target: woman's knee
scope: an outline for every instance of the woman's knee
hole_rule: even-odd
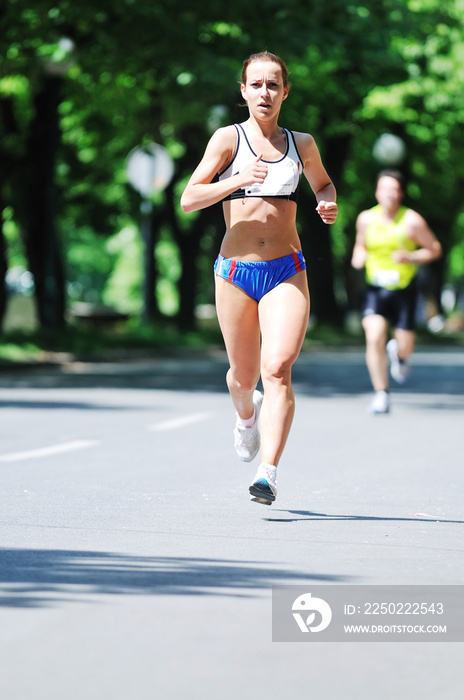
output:
[[[290,384],[292,367],[296,359],[296,358],[291,357],[286,358],[272,357],[262,361],[261,374],[263,383],[270,382],[276,382],[282,384]]]
[[[255,389],[259,379],[259,375],[254,371],[235,368],[237,369],[230,368],[227,373],[227,383],[229,388],[241,394],[245,394]]]

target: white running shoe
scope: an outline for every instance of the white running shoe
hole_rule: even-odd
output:
[[[256,390],[253,392],[253,403],[255,411],[255,421],[252,427],[248,428],[240,425],[238,416],[236,413],[236,424],[234,430],[234,446],[238,456],[242,461],[249,462],[255,458],[259,450],[260,446],[259,419],[259,415],[263,399],[262,393]]]
[[[266,464],[261,464],[252,483],[249,488],[250,497],[252,501],[266,505],[271,505],[275,500],[277,493],[277,488],[276,484],[277,468],[274,466]]]
[[[377,391],[368,411],[373,414],[384,414],[389,413],[390,407],[390,400],[388,392],[384,391]]]
[[[392,339],[387,343],[386,348],[390,362],[390,373],[392,377],[397,383],[402,384],[406,381],[409,375],[409,368],[406,361],[400,361],[398,354],[398,345],[396,339]]]

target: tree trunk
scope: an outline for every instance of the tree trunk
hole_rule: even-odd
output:
[[[299,217],[302,227],[301,239],[303,252],[306,260],[311,296],[311,314],[320,322],[339,323],[341,319],[341,313],[334,292],[334,270],[330,226],[324,224],[315,210],[316,205],[314,200],[310,195],[301,198]],[[324,164],[336,188],[341,179],[343,167],[351,137],[347,135],[330,139],[325,142],[325,147],[323,156]]]
[[[47,330],[57,330],[64,325],[65,302],[63,266],[55,223],[57,203],[57,193],[55,183],[55,161],[59,140],[58,108],[60,97],[61,78],[46,76],[42,90],[36,97],[35,104],[36,112],[31,128],[27,151],[28,161],[25,165],[27,175],[25,181],[28,185],[27,192],[25,236],[25,243],[30,269],[34,277],[36,300],[40,325]]]
[[[212,225],[218,228],[223,227],[222,206],[219,204],[201,211],[188,235],[181,235],[178,241],[182,264],[182,273],[179,282],[180,307],[178,317],[179,326],[181,330],[192,330],[196,327],[195,309],[196,295],[198,280],[198,266],[197,262],[202,236],[206,230]]]
[[[7,271],[7,257],[6,244],[3,232],[3,219],[0,218],[0,329],[2,328],[7,305],[7,292],[5,278]],[[17,133],[18,129],[14,114],[13,104],[11,100],[0,97],[0,133],[3,139],[5,136]],[[10,153],[2,149],[0,143],[0,217],[2,217],[4,209],[7,204],[4,200],[2,196],[4,185],[11,176],[12,165],[12,161]]]
[[[304,207],[304,229],[302,233],[302,249],[306,260],[311,297],[311,316],[319,322],[335,323],[339,318],[339,311],[334,292],[334,281],[333,258],[330,235],[330,228],[324,224],[316,212],[308,207]]]
[[[0,224],[0,330],[2,329],[7,303],[7,292],[5,280],[7,269],[6,246],[2,227]],[[0,199],[0,213],[2,212],[4,207]]]

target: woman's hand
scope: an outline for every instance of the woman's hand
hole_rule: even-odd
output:
[[[262,154],[259,154],[254,161],[244,168],[240,175],[240,182],[242,187],[249,186],[255,184],[262,184],[267,176],[268,170],[268,166],[261,162]]]
[[[327,224],[331,224],[335,222],[338,214],[338,208],[336,202],[326,202],[325,200],[321,200],[317,205],[316,210],[319,214],[323,222]]]

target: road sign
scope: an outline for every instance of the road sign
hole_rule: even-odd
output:
[[[126,170],[128,179],[131,184],[144,198],[148,198],[157,192],[164,190],[171,180],[174,173],[174,165],[171,157],[165,148],[154,142],[143,147],[136,147],[129,153],[126,163]]]

